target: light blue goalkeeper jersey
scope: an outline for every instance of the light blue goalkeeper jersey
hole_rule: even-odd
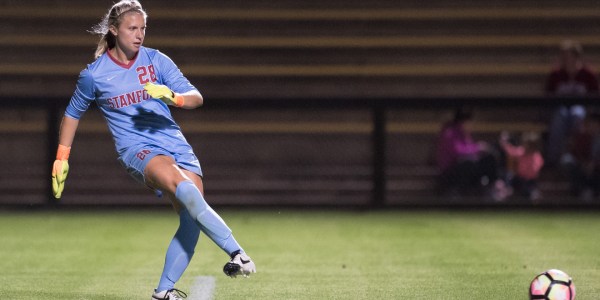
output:
[[[179,146],[189,146],[180,129],[173,119],[168,107],[164,102],[150,97],[142,87],[148,82],[165,85],[175,92],[184,93],[196,89],[184,76],[170,58],[157,50],[141,47],[136,58],[128,65],[121,64],[107,52],[100,57],[80,73],[75,91],[65,112],[66,116],[79,120],[88,108],[91,102],[95,101],[106,119],[114,140],[117,152],[121,155],[130,147],[141,144],[155,145],[166,149],[175,150]]]

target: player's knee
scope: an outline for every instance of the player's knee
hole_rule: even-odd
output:
[[[194,183],[190,180],[184,180],[177,185],[175,195],[177,199],[187,210],[192,216],[196,216],[203,213],[207,208],[208,206],[202,195],[199,190]]]
[[[152,158],[145,168],[144,173],[146,181],[149,185],[155,188],[175,194],[178,185],[181,181],[186,179],[173,158],[165,155],[157,155]]]

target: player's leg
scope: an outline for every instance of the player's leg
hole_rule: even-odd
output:
[[[230,244],[231,231],[225,223],[208,204],[205,200],[201,192],[202,184],[200,177],[197,175],[179,168],[173,158],[165,155],[157,155],[147,165],[145,171],[146,182],[151,186],[175,195],[176,199],[201,226],[203,231],[214,241],[229,254],[241,248],[234,241]]]
[[[160,279],[158,286],[155,290],[154,297],[158,299],[167,298],[163,296],[173,289],[175,284],[180,278],[189,264],[193,256],[199,237],[201,231],[200,227],[187,211],[184,207],[179,212],[180,224],[166,252],[164,267]],[[171,195],[173,204],[177,202]]]
[[[167,189],[164,189],[164,193],[168,196],[179,216],[180,222],[179,226],[167,249],[163,270],[157,287],[152,295],[152,299],[180,299],[185,298],[180,296],[186,296],[184,293],[174,288],[175,284],[181,277],[192,259],[199,237],[201,230],[200,226],[192,216],[188,213],[186,208],[182,206],[173,193]],[[159,155],[158,167],[169,170],[168,165],[174,161],[167,160],[165,155]],[[169,175],[176,178],[180,176],[179,180],[185,180],[184,175],[176,171]],[[147,183],[152,186],[157,187],[156,185],[150,184],[150,180],[146,178]],[[154,160],[155,157],[150,160]],[[163,166],[159,165],[166,164]]]
[[[223,271],[227,275],[233,277],[240,275],[246,276],[257,271],[254,263],[237,242],[231,232],[226,239],[220,239],[218,236],[211,234],[211,232],[201,224],[202,231],[204,231],[212,240],[230,256],[231,260],[225,264]],[[193,172],[183,169],[183,173],[192,180],[201,192],[202,197],[204,195],[202,178]],[[224,223],[217,213],[209,207],[209,208],[213,215]]]
[[[159,283],[152,296],[152,299],[168,299],[173,300],[185,298],[186,294],[174,288],[174,285],[181,276],[187,267],[192,257],[199,237],[200,227],[196,222],[179,203],[170,192],[164,189],[164,194],[169,195],[175,209],[179,213],[180,221],[178,229],[171,241],[166,253],[164,268]],[[150,186],[146,181],[143,172],[146,168],[147,163],[157,156],[169,154],[162,149],[151,146],[145,145],[139,148],[132,149],[128,152],[123,154],[119,159],[121,163],[132,177],[141,183]]]
[[[201,190],[203,186],[202,181],[200,176],[192,172],[179,168],[174,159],[168,156],[158,155],[150,160],[145,169],[145,176],[147,184],[154,187],[168,192],[174,194],[178,202],[186,208],[188,212],[199,224],[204,232],[220,247],[228,254],[232,257],[231,263],[236,259],[240,262],[235,262],[232,270],[226,267],[224,271],[227,275],[232,276],[239,274],[247,275],[256,271],[254,265],[241,248],[233,236],[230,229],[215,211],[208,205],[203,196]]]
[[[243,252],[243,250],[234,237],[231,231],[219,215],[207,204],[206,204],[207,208],[204,214],[208,214],[203,219],[213,225],[212,226],[219,224],[223,224],[226,229],[227,227],[227,232],[214,232],[203,223],[200,223],[201,228],[209,238],[229,255],[237,251]],[[202,201],[206,203],[204,195],[202,178],[196,174],[187,170],[182,169],[182,171],[190,180],[197,189],[200,195],[196,195],[196,191],[190,186],[188,187],[184,186],[179,189],[180,194],[188,193],[193,195],[193,197],[202,199]],[[189,187],[190,191],[186,191]],[[192,197],[189,194],[188,197]]]

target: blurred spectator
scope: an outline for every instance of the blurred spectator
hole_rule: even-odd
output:
[[[598,197],[600,190],[600,113],[595,112],[588,115],[585,120],[583,127],[572,136],[570,143],[570,150],[561,159],[562,166],[566,168],[570,177],[571,187],[572,194],[580,197],[584,200],[591,200],[594,196]]]
[[[489,184],[494,182],[498,179],[497,172],[497,162],[495,157],[491,153],[491,148],[487,143],[474,141],[471,134],[473,111],[466,109],[457,109],[452,120],[444,124],[438,137],[436,153],[436,159],[440,174],[439,180],[441,192],[452,195],[476,192],[484,192],[493,193],[494,184]]]
[[[520,145],[514,145],[509,142],[509,137],[508,133],[503,133],[500,138],[500,144],[505,152],[507,159],[510,163],[508,168],[507,177],[508,186],[506,187],[504,196],[509,196],[514,191],[521,195],[529,198],[533,203],[537,203],[541,199],[541,194],[537,184],[540,171],[544,164],[543,158],[539,148],[539,134],[532,132],[522,133]]]
[[[569,40],[564,40],[560,46],[559,64],[549,75],[546,82],[545,91],[548,96],[569,97],[581,97],[598,94],[599,88],[598,78],[591,66],[584,61],[582,45],[577,42]],[[581,125],[582,121],[585,116],[585,108],[580,105],[574,105],[569,107],[564,106],[559,107],[554,113],[549,128],[546,149],[546,159],[549,164],[556,164],[565,150],[568,136]]]

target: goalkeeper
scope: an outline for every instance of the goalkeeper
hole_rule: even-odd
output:
[[[60,129],[58,150],[52,173],[53,192],[57,199],[63,194],[69,170],[68,159],[80,119],[92,102],[96,103],[106,120],[114,139],[119,161],[131,176],[159,194],[167,194],[179,216],[180,224],[167,250],[164,268],[157,287],[152,295],[152,299],[180,299],[186,295],[173,287],[189,264],[201,231],[203,232],[231,257],[223,269],[227,276],[248,275],[255,272],[254,264],[237,242],[226,224],[204,199],[202,176],[202,171],[198,160],[171,114],[169,107],[192,109],[204,104],[200,93],[185,77],[170,58],[159,51],[142,46],[146,27],[146,14],[138,1],[121,1],[113,5],[101,23],[92,29],[101,36],[95,55],[96,60],[80,73],[76,88],[63,117]]]

